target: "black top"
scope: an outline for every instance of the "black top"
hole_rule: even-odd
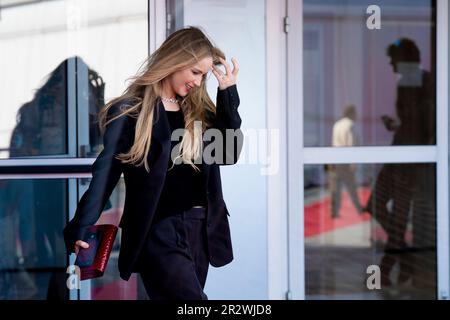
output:
[[[202,169],[202,164],[195,164],[201,171],[197,171],[189,164],[183,163],[174,165],[172,169],[173,162],[169,157],[168,169],[160,198],[156,210],[154,220],[159,220],[165,217],[179,213],[189,209],[195,206],[206,206],[207,201]],[[185,126],[183,112],[182,114],[181,108],[179,111],[166,111],[167,116],[172,133],[175,129],[184,128]],[[175,146],[181,142],[182,137],[177,141],[171,141],[171,151]]]

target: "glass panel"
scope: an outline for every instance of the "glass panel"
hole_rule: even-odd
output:
[[[406,164],[364,165],[342,164],[340,165],[309,165],[305,167],[305,213],[304,227],[305,233],[306,298],[311,299],[435,299],[437,290],[436,239],[436,177],[434,164]]]
[[[304,143],[306,147],[322,147],[406,145],[435,145],[435,68],[436,53],[435,46],[435,2],[430,0],[383,0],[375,2],[380,10],[379,20],[374,10],[369,15],[365,12],[374,2],[366,0],[333,0],[304,0],[304,47],[303,51],[304,75]],[[380,22],[380,29],[371,29],[376,22]]]
[[[7,112],[9,115],[13,109],[17,109],[15,115],[8,120],[16,120],[15,126],[13,121],[8,121],[7,127],[13,125],[12,130],[5,130],[10,136],[8,145],[7,146],[4,133],[2,136],[4,150],[9,152],[9,158],[24,157],[43,156],[63,154],[67,153],[67,142],[66,138],[67,134],[67,62],[62,62],[53,70],[50,73],[41,86],[35,90],[33,97],[27,102],[21,105],[17,108],[10,108]],[[12,89],[6,85],[2,100],[13,100],[6,92]],[[4,157],[8,157],[7,153],[3,153]],[[11,83],[13,87],[15,84]]]
[[[94,156],[99,152],[101,140],[97,122],[97,113],[105,101],[121,94],[126,85],[125,80],[135,73],[148,54],[148,42],[147,1],[137,0],[99,0],[95,1],[81,0],[62,0],[58,1],[30,1],[26,3],[12,3],[2,6],[0,24],[0,68],[1,72],[0,101],[2,106],[2,116],[0,120],[0,158],[61,155],[67,155],[70,151],[72,156]],[[78,126],[78,153],[75,145],[76,135],[75,122]],[[75,105],[78,112],[78,122],[76,118]]]
[[[0,299],[67,299],[66,280],[66,253],[62,233],[68,210],[68,195],[67,190],[68,180],[51,179],[53,180],[0,180],[0,245],[1,249],[0,262]]]
[[[140,65],[144,62],[148,55],[148,1],[142,0],[98,0],[94,1],[84,0],[77,0],[75,9],[80,11],[79,27],[76,32],[79,41],[74,42],[74,49],[77,53],[77,101],[79,112],[78,138],[79,142],[78,157],[95,157],[101,150],[102,140],[98,129],[97,114],[104,102],[121,95],[126,88],[127,82],[138,70]]]
[[[129,280],[125,281],[120,278],[118,267],[118,260],[120,247],[121,231],[120,227],[115,242],[104,276],[92,280],[90,284],[91,286],[91,300],[147,300],[148,298],[140,278],[137,274],[133,274]],[[120,179],[108,201],[97,224],[113,224],[118,225],[122,215],[125,197],[125,187],[124,180]],[[88,187],[91,179],[82,179],[80,182],[80,187],[82,190]],[[81,285],[85,284],[82,281]]]

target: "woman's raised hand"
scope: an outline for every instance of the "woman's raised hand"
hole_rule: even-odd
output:
[[[239,67],[236,59],[232,58],[231,60],[233,64],[233,70],[231,70],[230,66],[227,62],[227,61],[221,58],[219,58],[220,62],[224,65],[226,72],[225,74],[221,69],[214,65],[212,67],[212,71],[213,73],[216,77],[219,83],[219,90],[223,90],[232,85],[236,84],[237,76],[239,69]]]

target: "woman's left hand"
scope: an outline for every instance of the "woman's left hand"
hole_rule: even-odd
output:
[[[239,68],[236,59],[234,58],[231,59],[232,62],[234,67],[232,71],[231,70],[230,65],[224,60],[225,59],[219,58],[220,62],[224,65],[226,71],[225,75],[221,69],[214,65],[212,67],[212,71],[214,75],[215,75],[218,81],[220,90],[223,90],[232,85],[236,84],[237,75],[239,70]]]

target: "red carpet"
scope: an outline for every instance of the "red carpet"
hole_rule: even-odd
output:
[[[132,275],[132,276],[128,282],[120,279],[114,281],[114,280],[109,283],[98,286],[92,288],[91,295],[92,300],[137,300],[137,280],[136,275]]]
[[[337,229],[364,222],[370,220],[371,216],[368,214],[359,215],[350,198],[347,192],[342,193],[340,213],[340,217],[332,219],[331,214],[331,199],[328,195],[317,201],[313,202],[305,206],[305,216],[304,221],[305,237],[309,237],[314,236]],[[358,194],[360,201],[363,205],[367,203],[371,190],[368,188],[358,188]]]

